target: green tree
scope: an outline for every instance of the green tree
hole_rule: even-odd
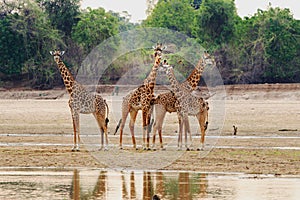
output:
[[[288,9],[271,8],[266,12],[260,13],[260,17],[262,24],[261,31],[263,34],[266,46],[267,61],[268,63],[264,76],[266,81],[271,82],[279,82],[292,81],[294,77],[295,72],[299,71],[300,63],[296,69],[294,65],[290,65],[290,62],[296,57],[300,49],[300,45],[299,41],[300,31],[296,29],[296,23]]]
[[[7,75],[12,75],[21,74],[22,70],[23,64],[24,63],[26,58],[24,52],[23,54],[24,42],[22,36],[17,32],[11,28],[11,18],[18,17],[16,14],[15,15],[11,15],[4,17],[0,20],[0,53],[1,57],[0,62],[0,72],[1,72]]]
[[[293,82],[299,80],[299,68],[300,64],[299,59],[300,46],[299,39],[300,32],[299,25],[299,21],[294,19],[288,9],[273,8],[271,7],[266,11],[259,10],[253,17],[242,20],[236,27],[235,43],[232,49],[235,49],[231,54],[235,59],[237,67],[234,69],[240,73],[241,80],[246,83],[269,82]]]
[[[78,16],[80,13],[79,9],[80,7],[80,0],[36,0],[39,4],[42,9],[47,13],[51,22],[51,24],[54,28],[59,30],[63,32],[66,36],[71,36],[71,32],[73,27],[77,24],[78,20]]]
[[[39,88],[48,88],[53,86],[56,77],[57,71],[52,65],[52,62],[50,62],[51,57],[49,55],[49,51],[58,46],[64,46],[60,35],[57,29],[53,29],[47,16],[41,9],[37,4],[31,1],[24,1],[18,6],[17,17],[12,18],[11,23],[11,28],[16,32],[17,32],[23,43],[22,50],[20,53],[25,59],[22,69],[22,73],[26,73],[31,80],[31,84]]]
[[[110,13],[106,11],[102,8],[95,9],[87,8],[87,10],[83,12],[80,16],[80,20],[74,28],[73,27],[72,37],[77,43],[84,47],[85,52],[89,52],[96,46],[106,39],[117,34],[119,29],[118,24],[118,19]]]
[[[191,36],[192,29],[195,12],[194,8],[191,5],[191,4],[190,0],[174,0],[162,1],[163,0],[159,1],[154,9],[151,14],[143,23],[144,26],[151,27],[160,27],[167,28],[172,30],[181,32],[186,34],[189,36]]]
[[[111,15],[115,16],[118,20],[119,32],[123,32],[126,31],[131,30],[137,27],[139,25],[130,22],[131,16],[127,11],[123,11],[121,14],[119,13],[114,12],[110,11],[108,12],[112,14]]]
[[[234,32],[234,28],[237,18],[238,18],[236,8],[233,0],[203,0],[200,7],[197,11],[196,16],[194,22],[193,31],[193,35],[200,40],[201,43],[207,48],[215,48],[221,45],[230,41],[233,36]]]

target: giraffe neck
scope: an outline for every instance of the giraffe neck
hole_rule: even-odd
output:
[[[144,81],[144,85],[148,85],[150,88],[151,89],[153,90],[156,82],[157,71],[159,67],[161,58],[157,56],[155,59],[155,62],[150,73],[146,79]]]
[[[171,84],[171,91],[175,93],[175,95],[179,93],[180,91],[180,85],[175,76],[173,68],[172,67],[167,70],[167,75],[169,80]]]
[[[187,79],[181,84],[182,86],[183,87],[189,90],[195,90],[200,80],[202,74],[204,70],[204,63],[202,59],[200,59],[197,64],[195,68]]]
[[[67,91],[70,93],[72,92],[72,88],[75,82],[75,80],[73,76],[69,70],[65,65],[61,59],[59,59],[59,61],[57,63],[58,69],[60,70],[61,76],[62,78]]]

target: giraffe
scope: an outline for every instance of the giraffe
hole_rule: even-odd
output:
[[[190,129],[188,116],[196,116],[201,130],[200,147],[196,150],[204,150],[204,145],[205,131],[207,127],[208,122],[208,109],[209,111],[208,103],[202,98],[197,97],[192,95],[192,91],[189,90],[183,86],[177,81],[175,77],[173,67],[170,65],[166,64],[162,66],[165,70],[171,84],[171,90],[174,94],[175,98],[177,99],[175,103],[175,108],[177,112],[179,121],[179,129],[178,146],[180,150],[182,147],[182,132],[184,128],[185,136],[185,146],[187,150],[190,150],[190,145],[187,144],[187,134],[189,134],[190,142],[192,142],[192,139]]]
[[[104,145],[104,140],[103,133],[105,136],[106,144],[104,150],[107,150],[108,144],[107,131],[107,127],[109,120],[108,118],[109,110],[108,106],[105,100],[98,94],[93,94],[87,91],[85,87],[76,81],[71,73],[64,63],[61,58],[65,51],[54,50],[56,51],[50,51],[50,54],[54,56],[54,61],[56,62],[65,86],[70,96],[68,103],[70,108],[73,123],[74,139],[74,145],[71,151],[79,151],[80,135],[80,130],[79,115],[80,113],[84,114],[88,114],[92,113],[96,120],[100,129],[101,135],[101,150]]]
[[[156,150],[155,143],[156,132],[158,132],[160,141],[160,148],[164,150],[162,139],[162,128],[164,117],[165,119],[166,112],[173,113],[171,112],[176,112],[175,104],[177,100],[173,92],[169,91],[158,95],[155,99],[153,103],[154,103],[155,111],[155,119],[153,127],[153,136],[152,147],[155,151],[155,148]],[[199,60],[195,68],[191,73],[187,79],[182,83],[181,82],[181,87],[183,87],[191,91],[195,90],[198,84],[204,69],[204,66],[211,65],[215,64],[214,63],[214,62],[210,55],[206,52],[205,51]],[[204,120],[202,123],[205,123],[205,125],[200,125],[206,127],[208,122]],[[208,111],[201,113],[204,115]],[[207,108],[208,110],[208,105]]]
[[[160,42],[154,47],[154,53],[155,61],[151,71],[147,78],[144,80],[142,85],[137,88],[133,90],[123,98],[122,107],[122,116],[116,129],[114,135],[117,131],[120,126],[120,137],[119,148],[122,149],[122,141],[123,131],[128,114],[130,114],[130,119],[129,126],[132,138],[133,148],[137,149],[135,137],[134,132],[134,126],[136,119],[137,114],[139,110],[142,110],[143,132],[143,143],[144,149],[149,148],[149,131],[148,126],[150,122],[151,113],[152,108],[151,103],[154,97],[153,91],[156,81],[157,71],[160,65],[161,60],[162,52],[165,49]],[[145,144],[147,139],[147,145]]]

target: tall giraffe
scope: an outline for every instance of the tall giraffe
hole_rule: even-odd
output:
[[[192,91],[181,85],[176,79],[174,72],[173,67],[167,64],[162,66],[165,70],[171,84],[171,91],[173,92],[176,99],[175,106],[178,115],[179,123],[179,129],[178,146],[180,150],[182,146],[182,134],[183,128],[185,133],[185,144],[187,151],[191,147],[187,143],[187,134],[189,134],[190,142],[192,142],[191,132],[190,129],[188,116],[196,116],[201,130],[201,137],[200,142],[201,146],[196,150],[202,150],[204,147],[205,130],[206,130],[208,122],[207,123],[208,117],[208,104],[203,98],[199,98],[193,95],[192,96]]]
[[[158,132],[160,141],[160,149],[164,149],[163,145],[162,136],[162,127],[166,112],[173,113],[171,112],[176,112],[176,109],[175,104],[177,100],[173,92],[169,91],[158,95],[155,99],[154,101],[155,113],[155,119],[153,127],[153,144],[152,148],[156,150],[155,143],[156,132]],[[207,52],[204,52],[200,59],[199,60],[195,68],[191,73],[187,79],[182,83],[181,82],[181,87],[188,89],[186,90],[194,91],[196,88],[198,84],[202,74],[205,66],[212,65],[214,64],[214,60],[211,57]],[[205,120],[201,122],[206,124],[204,125],[200,125],[207,127]],[[201,114],[205,115],[206,111]]]
[[[56,51],[50,51],[50,54],[54,56],[54,61],[56,62],[65,86],[70,96],[68,104],[69,104],[70,109],[73,122],[74,138],[74,145],[71,151],[79,151],[80,135],[80,130],[79,115],[80,113],[84,114],[88,114],[92,113],[96,120],[100,129],[101,135],[101,149],[104,145],[104,139],[103,134],[105,134],[106,143],[105,150],[107,150],[108,143],[107,132],[107,126],[109,121],[108,119],[109,109],[107,104],[105,100],[98,94],[93,94],[87,91],[85,87],[79,83],[75,81],[73,76],[60,57],[64,54],[64,51],[54,50]]]
[[[120,126],[120,141],[119,146],[122,150],[122,141],[123,131],[128,114],[130,113],[130,119],[129,126],[132,138],[133,147],[137,150],[135,137],[134,132],[134,126],[136,119],[137,114],[139,110],[142,110],[143,132],[143,144],[144,148],[149,148],[149,131],[148,126],[150,122],[150,118],[152,106],[150,105],[152,101],[154,96],[153,92],[156,81],[157,71],[160,65],[162,53],[163,48],[161,43],[154,47],[154,54],[155,60],[154,64],[150,73],[141,86],[135,89],[128,94],[123,98],[122,107],[122,117],[119,122],[119,124],[115,131],[115,135],[118,130]],[[146,143],[146,138],[147,140],[147,146]]]

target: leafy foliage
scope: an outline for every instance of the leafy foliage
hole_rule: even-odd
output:
[[[299,20],[295,20],[288,9],[273,8],[269,7],[267,11],[258,10],[254,16],[242,19],[237,16],[236,8],[233,0],[214,0],[190,1],[191,7],[196,9],[193,13],[190,9],[188,1],[179,2],[174,0],[163,1],[161,0],[151,14],[143,24],[149,26],[166,27],[173,30],[178,30],[187,34],[192,30],[192,36],[196,38],[203,46],[215,54],[218,66],[222,76],[226,84],[243,83],[286,82],[300,82],[299,69],[299,54],[300,50],[299,35]],[[194,23],[189,27],[180,27],[181,22],[187,24],[192,17]],[[176,8],[176,3],[187,8],[179,12]]]
[[[192,28],[192,24],[194,17],[195,12],[192,6],[191,5],[189,0],[169,0],[167,1],[159,1],[157,5],[152,12],[152,13],[143,24],[145,25],[143,26],[154,27],[161,27],[170,29],[175,31],[179,31],[191,36]]]
[[[151,44],[158,42],[167,43],[170,53],[167,57],[181,75],[187,76],[191,66],[188,61],[183,60],[181,65],[176,63],[187,55],[192,61],[197,60],[196,55],[190,52],[183,52],[185,48],[177,49],[178,44],[185,44],[190,47],[194,45],[187,40],[197,41],[214,55],[217,65],[226,84],[245,83],[251,83],[300,82],[300,20],[294,19],[290,10],[271,7],[264,11],[258,10],[253,16],[242,19],[237,15],[234,0],[160,0],[149,16],[139,25],[130,22],[130,14],[126,12],[121,13],[107,12],[103,8],[80,10],[80,0],[21,0],[17,1],[0,1],[0,81],[3,85],[6,81],[21,78],[26,80],[29,86],[42,89],[50,88],[56,85],[63,85],[58,71],[55,67],[53,59],[48,52],[56,48],[67,50],[64,60],[74,75],[84,59],[99,43],[122,32],[137,28],[163,27],[183,34],[182,38],[170,34],[162,36],[165,29],[147,35],[147,41],[140,38],[134,38],[136,42],[142,41]],[[148,65],[144,62],[151,63],[150,51],[129,53],[114,61],[105,72],[105,79],[99,81],[103,83],[116,83],[123,73],[128,73],[132,67],[144,66],[139,70],[138,81],[147,75]],[[114,50],[120,44],[115,40]],[[95,76],[93,70],[89,73]],[[134,55],[141,55],[137,59]],[[175,50],[172,55],[172,48]],[[158,37],[161,41],[156,41]]]
[[[109,12],[111,15],[116,17],[118,21],[119,31],[119,32],[123,32],[134,29],[135,28],[139,25],[135,24],[134,24],[130,22],[131,15],[126,11],[124,11],[120,14],[121,13],[117,13],[110,11]]]
[[[20,74],[22,70],[23,64],[26,58],[25,59],[25,54],[23,54],[24,41],[23,40],[22,35],[18,33],[11,28],[11,19],[9,18],[18,17],[17,15],[13,15],[8,18],[6,18],[0,19],[0,53],[1,57],[0,62],[0,72],[1,72],[8,75],[16,74]]]
[[[105,11],[103,8],[93,9],[89,8],[81,14],[80,19],[77,25],[73,28],[72,37],[74,41],[83,46],[86,52],[90,51],[97,45],[106,39],[117,34],[118,32],[118,19],[110,13]]]
[[[233,35],[234,31],[234,27],[237,16],[235,5],[233,0],[203,0],[201,6],[197,12],[194,20],[193,33],[195,37],[199,39],[202,44],[207,48],[211,48],[212,46],[216,48],[230,41]]]
[[[78,20],[79,22],[78,15],[80,14],[79,7],[80,0],[37,0],[37,1],[42,8],[46,11],[53,27],[59,30],[67,36],[70,36],[73,26],[77,24]]]
[[[286,65],[289,63],[296,57],[300,49],[299,44],[299,39],[297,42],[297,37],[299,37],[300,32],[296,30],[295,24],[290,13],[287,9],[282,10],[278,8],[271,8],[266,12],[260,12],[257,16],[261,23],[261,30],[265,43],[267,63],[266,70],[264,74],[265,81],[270,82],[277,82],[281,80],[293,80],[294,76],[295,70],[292,65]]]
[[[33,2],[27,1],[19,3],[18,7],[18,14],[14,14],[13,16],[7,17],[1,21],[9,20],[9,26],[4,26],[9,30],[5,35],[7,46],[2,47],[10,53],[4,55],[9,57],[2,60],[10,65],[6,67],[6,71],[9,74],[23,73],[28,75],[31,80],[31,84],[35,85],[35,87],[42,88],[48,83],[52,83],[54,79],[54,71],[49,65],[48,50],[57,45],[62,43],[57,30],[51,28],[50,23],[43,11]],[[6,30],[3,27],[1,31]]]
[[[232,77],[235,79],[227,80],[231,83],[262,83],[267,82],[271,83],[280,82],[294,82],[299,81],[299,72],[298,68],[300,64],[298,59],[300,47],[299,42],[299,21],[293,19],[292,15],[288,9],[270,8],[266,11],[259,10],[253,17],[241,20],[236,25],[236,33],[233,42],[222,52],[223,56],[226,55],[226,60],[231,60],[230,66],[226,64],[222,67],[227,75],[222,77]]]

